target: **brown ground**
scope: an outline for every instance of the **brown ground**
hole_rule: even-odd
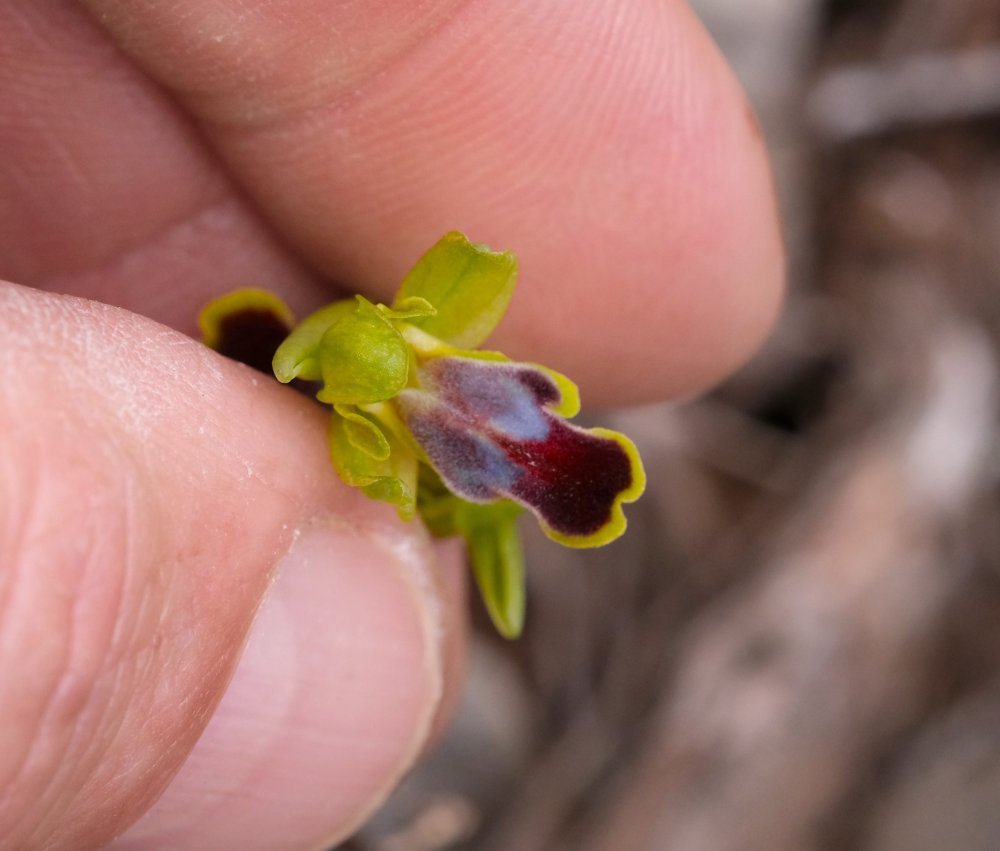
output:
[[[534,537],[529,542],[529,627],[522,641],[508,646],[483,629],[476,639],[465,702],[449,737],[351,847],[360,851],[771,851],[819,849],[996,851],[1000,846],[1000,447],[997,423],[1000,320],[1000,0],[701,0],[695,3],[745,78],[774,152],[790,244],[792,293],[782,326],[757,360],[722,389],[694,403],[622,412],[613,424],[637,439],[651,477],[650,493],[632,509],[629,536],[600,552],[567,552]]]

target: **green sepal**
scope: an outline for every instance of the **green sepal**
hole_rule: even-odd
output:
[[[410,298],[419,297],[435,307],[436,313],[432,316],[413,318],[413,323],[428,333],[456,347],[475,348],[487,338],[505,313],[516,284],[517,260],[511,252],[494,252],[484,245],[472,244],[462,233],[452,232],[444,237],[424,254],[403,280],[393,305],[393,309],[400,309]]]
[[[521,512],[521,507],[506,500],[490,505],[478,505],[464,503],[465,509],[459,513],[459,525],[463,527],[474,577],[486,609],[499,633],[510,640],[521,635],[524,623],[526,599],[523,549],[517,527],[517,518]]]
[[[412,520],[416,510],[417,458],[390,432],[382,434],[390,449],[386,459],[377,459],[351,441],[348,424],[352,419],[341,415],[335,410],[331,416],[328,434],[331,461],[338,474],[346,484],[360,489],[371,498],[395,505],[402,520]]]
[[[324,386],[317,394],[318,401],[337,404],[365,404],[377,402],[393,397],[406,385],[409,369],[409,349],[396,327],[370,302],[358,295],[356,309],[328,328],[319,342],[317,357]]]
[[[517,638],[523,629],[526,600],[523,551],[517,526],[517,519],[523,511],[522,507],[508,500],[487,504],[472,504],[450,493],[435,472],[421,465],[419,485],[419,508],[421,519],[434,537],[447,537],[459,534],[465,537],[469,559],[480,595],[491,620],[500,634],[509,639]]]
[[[391,451],[389,442],[379,425],[360,412],[349,406],[339,404],[334,406],[334,410],[344,419],[343,425],[347,439],[352,446],[377,461],[384,461],[389,458]]]
[[[278,348],[274,356],[272,365],[275,376],[281,383],[288,383],[297,378],[309,381],[319,381],[322,377],[318,354],[320,343],[326,333],[331,327],[356,311],[358,303],[353,299],[336,301],[312,313],[296,326]]]

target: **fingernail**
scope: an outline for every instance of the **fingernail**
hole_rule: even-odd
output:
[[[348,835],[377,807],[416,758],[426,740],[442,691],[441,611],[431,564],[431,550],[411,534],[374,538],[332,522],[305,529],[279,565],[274,584],[262,605],[229,689],[187,762],[156,805],[112,847],[131,848],[267,849],[323,848]]]

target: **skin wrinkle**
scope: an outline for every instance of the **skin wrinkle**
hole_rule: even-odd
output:
[[[0,467],[0,502],[5,508],[0,514],[0,564],[14,566],[0,572],[0,623],[8,622],[12,596],[17,584],[16,567],[19,562],[13,556],[24,548],[23,539],[29,520],[24,514],[35,505],[34,491],[38,484],[38,477],[30,474],[35,470],[35,464],[29,461],[26,465],[28,475],[23,475],[23,469],[12,470],[12,464],[6,463]],[[4,423],[0,429],[5,434],[13,439],[17,426],[7,428]],[[0,395],[0,413],[4,410],[5,400]],[[0,631],[0,654],[3,647],[3,633]],[[7,460],[7,455],[0,455],[0,461]],[[16,481],[16,486],[7,485],[8,481]],[[1,383],[0,390],[1,395],[6,383]],[[18,499],[11,498],[16,489]],[[26,455],[18,459],[24,464]]]
[[[66,651],[62,660],[62,670],[41,717],[41,728],[67,729],[64,754],[78,752],[81,728],[84,724],[83,716],[94,700],[100,684],[100,676],[91,676],[85,671],[80,671],[79,650],[82,637],[90,637],[81,629],[82,611],[91,603],[86,592],[87,575],[93,571],[95,559],[92,547],[85,557],[76,577],[75,587],[68,589],[70,598],[68,614],[60,620],[67,628]],[[40,800],[41,810],[38,821],[43,824],[50,818],[57,818],[74,796],[72,783],[67,782],[67,774],[88,764],[84,758],[76,760],[65,759],[60,762],[49,784],[49,789],[57,793],[46,803],[44,795]],[[115,612],[120,613],[121,609],[111,601]],[[35,735],[32,740],[37,742],[43,739]],[[99,510],[92,516],[103,516]]]
[[[162,13],[158,8],[149,12],[150,22],[140,22],[128,12],[102,11],[102,0],[85,0],[85,5],[98,15],[99,22],[118,36],[124,50],[149,57],[155,52],[155,74],[190,106],[204,127],[215,129],[262,129],[297,122],[315,109],[358,94],[363,87],[405,65],[408,54],[435,40],[440,29],[451,26],[475,0],[404,1],[331,5],[316,1],[296,4],[296,26],[280,27],[281,12],[291,6],[288,0],[255,5],[251,11],[226,12],[229,2],[186,7],[191,11],[177,16],[172,8],[169,35],[151,20]],[[332,31],[338,31],[330,16],[338,13],[345,22],[337,51],[330,49]],[[367,28],[360,32],[350,7],[362,4]],[[300,34],[295,44],[274,35],[284,30]],[[315,25],[307,25],[300,19],[307,7],[312,13]],[[189,77],[189,68],[198,68],[197,74]],[[263,100],[257,93],[269,92]]]
[[[100,505],[80,506],[80,515],[102,519],[100,527],[93,527],[89,535],[78,539],[64,563],[73,570],[69,578],[72,584],[60,589],[62,597],[69,601],[69,614],[60,614],[53,622],[64,628],[63,653],[44,709],[40,712],[36,732],[24,740],[36,743],[60,741],[59,750],[61,755],[43,793],[39,796],[33,813],[36,838],[47,834],[47,824],[58,821],[79,791],[80,783],[66,772],[86,775],[97,759],[87,759],[86,751],[100,750],[107,742],[92,736],[92,730],[102,728],[92,724],[87,716],[93,712],[104,715],[108,704],[108,693],[100,673],[108,668],[107,658],[115,656],[111,636],[122,612],[118,595],[103,582],[93,583],[93,577],[105,575],[107,565],[123,562],[117,555],[126,526],[117,518],[122,504],[115,484],[108,494],[101,485],[87,493],[89,499],[99,501]],[[104,629],[82,628],[81,619],[89,609],[91,615],[106,623]],[[37,535],[43,553],[50,533],[44,530]],[[80,728],[89,728],[85,738],[81,738]],[[59,499],[58,493],[48,499]]]
[[[22,785],[33,786],[29,772],[39,743],[53,744],[50,738],[42,735],[51,715],[55,710],[60,676],[50,670],[53,666],[65,673],[70,650],[72,626],[68,630],[58,629],[47,636],[44,658],[45,668],[41,670],[36,666],[32,666],[37,673],[49,674],[42,683],[36,681],[35,694],[43,690],[44,696],[34,702],[41,704],[31,714],[24,737],[18,736],[16,740],[25,743],[13,767],[13,776],[7,785],[7,789],[16,789]],[[38,809],[44,812],[46,804],[44,790],[33,808],[25,809],[8,829],[11,833],[23,822],[40,819]],[[18,611],[27,608],[15,599],[11,607],[15,610],[12,618],[8,612],[5,635],[9,636],[12,628],[15,635],[26,630],[22,624],[26,617]],[[32,582],[38,579],[33,575],[18,582],[15,576],[16,586],[24,591],[19,597],[29,594]],[[34,541],[44,539],[49,536],[36,534],[29,535],[24,551],[29,552],[35,549]],[[62,628],[67,620],[61,614],[52,620]],[[53,650],[59,655],[57,660],[52,660]],[[21,564],[22,558],[15,558],[14,564]],[[54,646],[54,638],[58,638],[58,646]],[[49,783],[47,789],[58,788]],[[36,524],[32,523],[28,528],[33,530]]]
[[[95,175],[89,173],[83,161],[73,150],[68,143],[68,138],[56,132],[41,131],[44,138],[47,159],[57,166],[52,170],[57,171],[67,189],[82,197],[99,197],[103,189]]]
[[[119,580],[115,595],[117,616],[113,620],[112,629],[108,644],[109,648],[116,649],[119,660],[111,669],[110,681],[105,677],[104,689],[107,697],[100,708],[96,719],[91,721],[91,729],[107,729],[107,743],[91,736],[82,751],[80,759],[82,764],[97,764],[104,751],[110,748],[119,736],[123,721],[122,706],[126,703],[132,681],[137,677],[135,671],[127,669],[127,648],[131,643],[130,638],[138,632],[137,625],[145,622],[149,606],[154,604],[151,583],[135,582],[135,565],[140,563],[137,540],[138,521],[141,491],[131,477],[123,477],[125,492],[120,508],[124,515],[123,530],[123,569],[118,572]],[[141,601],[130,618],[130,607],[126,604],[132,587],[138,588]]]
[[[30,4],[11,4],[4,7],[4,32],[9,37],[17,34],[19,42],[26,34],[32,41],[32,46],[42,55],[50,54],[53,44],[65,40],[65,29],[57,23],[61,19],[56,15],[37,15],[38,8],[53,10],[66,7],[57,0],[36,0]],[[103,81],[124,77],[118,49],[110,42],[92,42],[94,49],[89,52],[87,65],[78,67],[80,79],[99,78]],[[13,58],[0,46],[0,64]],[[78,26],[89,26],[84,16],[73,15]],[[18,71],[23,72],[25,68],[19,66]]]
[[[228,193],[221,193],[206,206],[192,211],[120,246],[99,265],[59,271],[36,282],[44,289],[59,292],[86,292],[92,297],[103,297],[124,307],[151,314],[193,336],[199,335],[196,325],[197,303],[177,302],[177,288],[191,288],[191,302],[201,301],[241,286],[279,282],[286,288],[288,300],[298,306],[314,307],[317,300],[315,283],[311,274],[276,245],[277,251],[260,250],[264,257],[247,258],[246,262],[234,261],[230,275],[206,265],[201,246],[209,240],[232,242],[234,253],[241,250],[242,230],[261,228],[260,245],[265,246],[271,238],[267,224],[252,219],[242,201]],[[138,277],[153,258],[157,258],[157,282]],[[150,283],[160,284],[151,292]]]
[[[9,799],[10,790],[16,789],[25,770],[31,749],[30,745],[35,739],[34,733],[40,726],[42,719],[34,712],[32,716],[34,724],[28,737],[5,737],[6,745],[4,751],[20,744],[19,751],[12,761],[8,755],[0,765],[0,769],[9,765],[6,778],[0,778],[0,825],[2,825],[3,812]],[[23,592],[25,582],[19,580],[16,568],[21,564],[21,560],[14,557],[19,550],[27,551],[26,542],[21,542],[19,547],[8,552],[9,559],[6,563],[14,566],[4,571],[9,573],[9,580],[6,585],[3,601],[3,622],[7,626],[0,633],[0,660],[9,655],[4,646],[8,643],[10,632],[10,624],[16,622],[13,615],[19,596],[18,592]],[[33,464],[28,467],[29,474],[25,479],[30,484],[37,484],[42,478],[30,475],[37,467]],[[31,529],[33,511],[22,521],[21,530]],[[31,510],[37,507],[39,501],[33,500],[27,505]],[[22,812],[18,820],[26,819],[30,813]],[[25,502],[19,500],[14,504],[25,505]]]
[[[77,160],[81,157],[93,158],[93,148],[99,141],[94,137],[77,143],[78,150],[72,154],[63,139],[69,138],[65,128],[59,127],[42,132],[34,130],[21,146],[14,142],[15,165],[29,174],[43,167],[46,173],[34,175],[34,179],[46,184],[58,181],[65,194],[64,211],[22,204],[18,212],[21,221],[14,220],[14,211],[7,213],[15,233],[26,233],[25,248],[38,248],[29,262],[30,255],[14,256],[18,278],[23,281],[38,280],[56,262],[64,273],[97,268],[112,261],[115,256],[155,237],[157,233],[190,219],[214,205],[219,205],[226,196],[224,181],[218,177],[205,174],[181,193],[162,187],[163,179],[155,176],[156,167],[164,165],[155,161],[143,164],[148,173],[141,178],[148,193],[143,200],[143,204],[156,203],[162,207],[164,214],[152,222],[141,217],[128,221],[126,227],[115,227],[113,220],[119,217],[114,198],[131,190],[109,179],[109,165],[90,162],[96,173],[92,176]],[[93,238],[86,244],[75,241],[70,243],[72,259],[68,261],[68,252],[59,244],[50,244],[49,234],[54,232],[64,239],[66,227],[59,227],[68,218],[78,217],[84,199],[98,199],[96,213],[112,220],[111,225],[93,233]],[[30,193],[21,191],[17,196],[30,199]],[[33,147],[31,151],[22,150],[27,143]],[[137,168],[137,163],[130,163],[131,171]],[[62,163],[63,168],[54,168],[54,163]],[[137,222],[146,226],[137,230]]]
[[[81,281],[88,281],[98,285],[96,289],[108,289],[107,283],[101,284],[102,278],[105,282],[118,280],[117,269],[127,265],[132,256],[148,251],[153,244],[168,242],[173,234],[193,229],[197,230],[201,222],[233,204],[231,193],[222,187],[213,187],[212,192],[192,199],[191,205],[166,218],[158,219],[155,224],[140,234],[130,235],[126,241],[120,241],[99,256],[87,258],[86,262],[72,267],[62,267],[57,274],[46,275],[35,282],[39,287],[57,291],[60,280],[73,279],[78,286]]]

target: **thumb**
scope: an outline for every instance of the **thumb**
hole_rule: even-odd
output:
[[[0,848],[92,848],[122,834],[170,786],[153,810],[121,839],[121,847],[309,848],[345,834],[378,802],[418,753],[428,734],[443,689],[445,648],[456,645],[458,607],[418,527],[399,524],[393,514],[338,483],[325,457],[322,415],[315,407],[153,322],[104,306],[0,284],[0,360],[5,378],[0,392],[0,688]]]

